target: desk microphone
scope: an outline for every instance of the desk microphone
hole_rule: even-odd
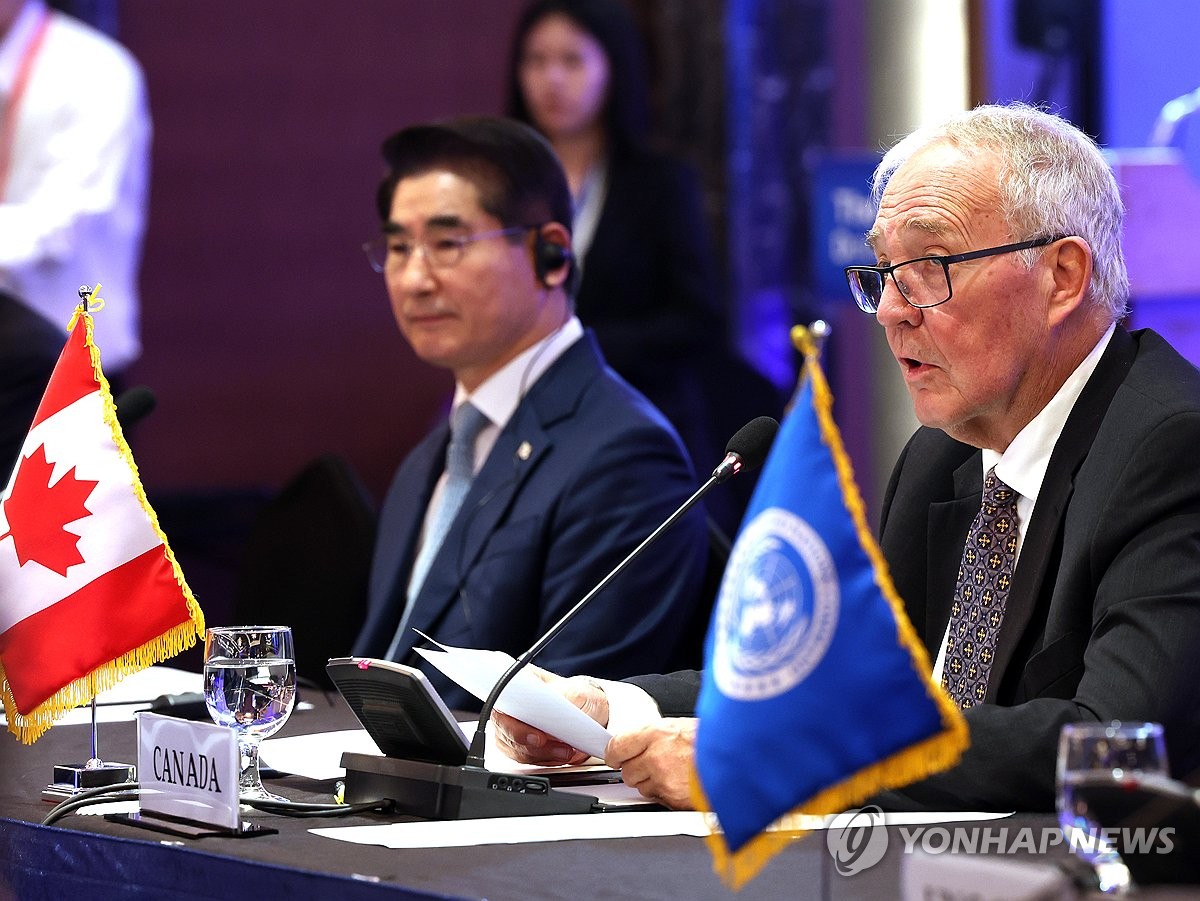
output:
[[[155,395],[151,389],[143,384],[127,389],[114,399],[116,411],[116,417],[123,430],[128,429],[134,424],[142,419],[155,409],[157,401]]]
[[[724,482],[740,472],[755,469],[764,462],[779,426],[777,421],[767,416],[760,416],[745,425],[727,442],[725,457],[706,482],[645,539],[508,668],[495,684],[483,705],[465,766],[483,768],[486,739],[486,726],[499,696],[519,671],[527,665],[587,604],[652,543],[698,502],[713,486]]]

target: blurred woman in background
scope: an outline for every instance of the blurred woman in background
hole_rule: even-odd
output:
[[[704,472],[721,459],[728,426],[706,387],[706,370],[717,368],[729,355],[721,271],[705,220],[698,178],[688,166],[648,148],[649,95],[642,35],[621,0],[534,0],[518,19],[511,51],[508,115],[533,125],[549,140],[564,166],[575,202],[573,242],[582,278],[575,300],[579,317],[595,331],[609,363],[662,410],[680,433],[699,471]],[[735,531],[744,501],[714,496],[713,516],[727,532]],[[761,411],[748,409],[729,412],[735,421]]]

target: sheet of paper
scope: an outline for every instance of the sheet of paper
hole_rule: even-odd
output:
[[[910,826],[975,821],[986,821],[1014,816],[1013,812],[965,812],[919,811],[918,812],[884,813],[884,824],[890,826]],[[798,814],[784,817],[768,828],[772,831],[814,831],[828,829],[840,815],[821,816],[817,815]]]
[[[343,730],[330,732],[279,738],[269,738],[262,741],[260,749],[260,763],[282,772],[317,780],[339,779],[346,775],[340,763],[342,753],[346,751],[383,756],[381,751],[365,730]]]
[[[340,764],[342,752],[347,751],[379,755],[383,754],[366,731],[359,729],[266,739],[261,743],[260,756],[262,764],[279,771],[317,780],[339,779],[346,775]],[[545,774],[575,772],[612,772],[603,766],[558,767],[537,767],[520,764],[503,754],[495,744],[489,729],[487,746],[485,750],[485,766],[492,771],[523,774]],[[468,737],[474,733],[475,722],[459,723]]]
[[[308,830],[315,835],[348,842],[406,849],[455,847],[485,844],[511,844],[581,839],[625,838],[676,835],[708,836],[716,825],[710,814],[687,811],[632,811],[597,814],[558,815],[449,821],[425,821],[366,826],[319,828]],[[911,825],[997,819],[1012,815],[1007,813],[933,813],[887,814],[887,825]],[[805,825],[813,829],[824,829],[833,817],[804,817]]]
[[[533,670],[527,668],[520,671],[499,697],[496,706],[500,711],[538,728],[598,758],[602,758],[611,734],[536,676]],[[417,649],[420,654],[449,678],[481,700],[485,700],[500,677],[514,662],[514,658],[504,652],[457,648],[438,644],[439,650]]]
[[[595,797],[602,803],[612,807],[629,807],[646,805],[648,801],[637,789],[618,781],[613,783],[600,784],[567,785],[555,787],[554,791],[586,795]]]
[[[459,847],[486,844],[511,844],[567,840],[680,835],[704,836],[710,833],[704,814],[693,812],[612,812],[594,815],[585,814],[537,816],[448,821],[428,821],[370,826],[310,829],[312,834],[345,841],[402,849]]]

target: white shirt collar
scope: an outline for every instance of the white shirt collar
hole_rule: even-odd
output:
[[[1003,454],[987,449],[982,450],[983,468],[985,473],[994,466],[998,477],[1029,502],[1030,510],[1036,502],[1051,455],[1068,417],[1084,387],[1092,375],[1115,330],[1115,324],[1110,326],[1099,341],[1067,379],[1047,405],[1020,431]]]
[[[453,409],[469,399],[500,431],[506,426],[523,397],[549,367],[584,334],[580,320],[573,315],[563,326],[524,351],[486,380],[474,392],[468,393],[460,383],[456,384]]]

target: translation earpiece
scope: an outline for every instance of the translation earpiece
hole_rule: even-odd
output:
[[[549,240],[539,233],[536,239],[534,250],[534,264],[537,277],[544,284],[549,273],[556,271],[573,262],[573,255],[568,247]]]

